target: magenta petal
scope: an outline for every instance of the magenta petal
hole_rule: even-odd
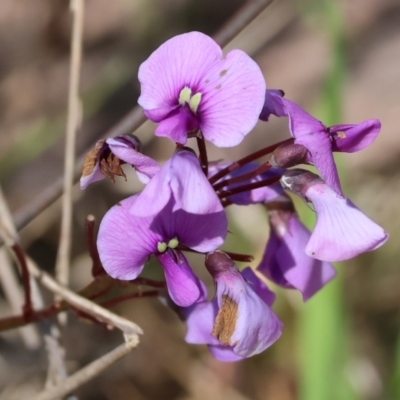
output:
[[[304,301],[309,299],[332,279],[334,278],[336,273],[333,267],[329,263],[321,261],[311,257],[305,253],[305,248],[311,235],[307,228],[301,223],[294,213],[289,220],[287,226],[280,224],[277,228],[272,227],[269,240],[262,260],[257,269],[275,283],[286,288],[293,288],[299,290],[302,294]]]
[[[263,108],[260,114],[259,119],[263,121],[268,121],[271,114],[278,116],[287,115],[282,111],[282,107],[280,107],[280,103],[275,100],[275,96],[283,97],[283,92],[279,90],[273,89],[267,89],[265,93],[265,98]]]
[[[344,133],[342,134],[334,135],[334,139],[332,143],[332,150],[338,152],[345,152],[352,153],[363,149],[373,142],[379,133],[381,126],[380,120],[375,119],[371,119],[355,125],[336,125],[329,128],[330,133]]]
[[[213,345],[208,345],[209,349],[214,358],[220,361],[225,362],[235,362],[243,360],[245,358],[236,354],[233,350],[231,346]]]
[[[204,284],[195,276],[184,255],[180,252],[174,252],[170,250],[162,254],[158,254],[157,258],[164,268],[166,281],[169,294],[174,303],[182,307],[186,307],[190,306],[196,302],[204,301],[206,294],[206,290]]]
[[[241,272],[243,277],[250,286],[255,293],[270,307],[272,306],[275,300],[275,295],[257,276],[251,267],[245,267]]]
[[[257,122],[264,103],[266,84],[259,66],[245,53],[239,50],[233,50],[227,54],[225,58],[208,69],[198,90],[203,95],[198,111],[200,118],[200,128],[205,138],[220,147],[228,147],[238,145],[248,133],[253,129]]]
[[[154,51],[146,61],[142,63],[139,69],[138,77],[141,84],[141,94],[137,102],[146,110],[161,109],[171,107],[178,104],[179,94],[182,89],[186,86],[193,88],[198,86],[203,79],[206,72],[214,63],[219,61],[222,57],[222,50],[214,40],[205,34],[198,32],[191,32],[176,36],[163,43],[159,48]]]
[[[155,175],[161,168],[159,164],[154,160],[150,157],[146,156],[124,142],[115,138],[111,138],[106,140],[112,153],[116,155],[119,159],[135,167],[136,170],[148,178],[145,183]]]
[[[92,172],[88,175],[84,176],[81,176],[80,181],[80,186],[81,190],[84,190],[92,183],[102,180],[104,177],[100,170],[99,164],[97,163],[94,167]]]
[[[199,125],[196,119],[191,112],[182,107],[180,107],[169,116],[162,120],[156,129],[155,132],[156,135],[162,137],[167,137],[176,142],[183,145],[187,143],[187,134],[192,131],[198,129]]]
[[[278,318],[267,305],[251,288],[240,274],[221,274],[216,278],[217,286],[217,296],[219,307],[222,307],[222,300],[223,296],[227,296],[233,300],[238,306],[236,318],[235,330],[229,339],[229,344],[233,347],[233,351],[238,355],[242,357],[248,357],[260,353],[270,346],[280,337],[283,326]]]
[[[106,214],[100,224],[97,243],[100,259],[104,268],[109,275],[115,279],[132,280],[136,278],[141,272],[148,257],[157,250],[157,243],[162,239],[157,234],[148,230],[152,220],[148,218],[141,218],[130,215],[129,210],[133,205],[138,196],[133,196],[122,201],[110,209]]]
[[[202,253],[211,252],[223,244],[227,234],[228,221],[224,210],[214,213],[199,215],[187,213],[181,210],[179,210],[173,214],[173,218],[164,222],[165,226],[169,225],[172,232],[172,223],[174,226],[174,230],[179,233],[179,239],[182,244],[192,249]]]
[[[187,330],[185,341],[191,344],[211,344],[220,345],[220,343],[211,333],[213,329],[213,324],[218,311],[218,306],[216,301],[208,302],[205,301],[197,303],[192,306],[182,310],[186,318]]]
[[[155,215],[163,209],[169,201],[172,195],[174,199],[174,211],[181,209],[189,213],[202,215],[211,213],[220,212],[223,208],[218,197],[202,171],[197,157],[190,150],[180,150],[171,157],[164,165],[158,174],[157,173],[140,194],[131,211],[134,215],[143,216]]]
[[[312,257],[322,260],[332,262],[343,261],[354,257],[361,253],[373,250],[379,247],[386,242],[388,235],[382,228],[371,220],[356,207],[349,199],[339,196],[327,185],[320,183],[312,186],[307,190],[306,195],[309,200],[313,203],[317,216],[317,221],[309,241],[306,247],[306,253]]]

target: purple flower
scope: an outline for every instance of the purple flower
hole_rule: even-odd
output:
[[[203,299],[204,287],[193,273],[185,257],[179,249],[185,247],[201,252],[212,251],[222,244],[227,233],[227,219],[219,200],[202,172],[197,158],[191,151],[181,150],[174,155],[151,180],[142,193],[124,200],[109,210],[101,222],[98,237],[98,247],[100,258],[104,268],[109,275],[116,279],[129,280],[135,279],[142,271],[149,256],[155,255],[163,266],[170,296],[179,306],[188,306]],[[156,188],[160,189],[155,196],[151,196]],[[201,199],[196,198],[200,193]]]
[[[251,268],[246,268],[241,274],[231,259],[224,252],[216,251],[206,257],[206,267],[213,276],[216,283],[216,295],[214,301],[198,303],[186,310],[188,330],[185,340],[189,343],[200,344],[208,344],[211,352],[218,359],[222,361],[233,361],[259,354],[271,345],[280,337],[283,325],[270,308],[274,300],[274,295],[267,288],[254,274]]]
[[[293,288],[298,290],[302,293],[304,301],[310,298],[333,278],[334,278],[336,273],[333,267],[329,263],[317,260],[306,254],[305,249],[311,235],[310,231],[300,222],[291,201],[288,197],[280,197],[266,205],[268,210],[270,225],[270,235],[263,258],[257,269],[272,281],[281,286],[287,288]]]
[[[309,114],[295,103],[282,97],[271,91],[267,92],[264,113],[272,113],[280,117],[286,115],[289,119],[289,128],[295,144],[304,146],[308,151],[307,157],[302,161],[313,163],[327,184],[331,186],[338,194],[343,195],[341,188],[339,179],[332,152],[346,152],[351,153],[361,150],[369,145],[375,139],[379,132],[381,125],[379,120],[373,119],[367,120],[359,124],[343,124],[327,127],[320,121]],[[287,167],[292,165],[287,165],[277,164],[276,167]],[[275,151],[280,152],[279,148]]]
[[[306,201],[312,203],[316,213],[317,220],[313,231],[306,247],[306,254],[314,258],[330,262],[343,261],[354,257],[361,253],[374,250],[386,242],[388,235],[382,228],[371,220],[364,214],[348,199],[339,195],[318,176],[308,171],[297,169],[287,171],[281,179],[283,187],[302,197]]]
[[[173,37],[158,48],[150,56],[139,68],[139,80],[141,84],[141,94],[138,102],[143,107],[145,115],[151,120],[159,123],[155,132],[157,136],[165,136],[181,144],[185,144],[188,136],[194,136],[199,129],[205,138],[220,147],[229,147],[239,144],[255,125],[263,106],[265,94],[265,83],[260,67],[246,54],[239,50],[233,50],[224,57],[221,48],[212,38],[199,32],[192,32]]]
[[[147,183],[160,169],[159,164],[151,158],[146,156],[141,153],[141,143],[136,137],[129,135],[122,135],[114,138],[98,141],[93,149],[87,153],[83,165],[82,176],[80,180],[80,185],[82,190],[86,189],[90,184],[103,179],[106,176],[114,181],[114,176],[126,176],[120,166],[125,163],[131,164],[135,169],[139,178],[143,183]]]

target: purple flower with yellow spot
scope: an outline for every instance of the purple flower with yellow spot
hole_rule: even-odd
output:
[[[207,344],[214,357],[222,361],[235,361],[261,353],[270,346],[280,337],[283,326],[281,322],[270,308],[275,298],[274,294],[257,278],[251,268],[247,268],[240,273],[233,261],[224,253],[220,251],[216,251],[206,256],[206,266],[216,282],[216,294],[214,300],[210,302],[200,302],[184,311],[188,328],[185,340],[189,343],[196,344]]]
[[[211,37],[199,32],[191,32],[176,36],[161,45],[139,68],[139,80],[141,84],[141,94],[138,101],[149,119],[159,124],[155,132],[157,136],[165,136],[180,144],[185,144],[188,137],[196,135],[199,130],[205,138],[220,147],[228,147],[236,145],[253,129],[264,104],[265,92],[265,82],[260,68],[247,54],[239,50],[233,50],[224,56],[220,47]]]
[[[190,150],[179,150],[151,180],[140,194],[123,200],[107,212],[100,225],[97,244],[101,261],[106,272],[113,278],[124,280],[133,280],[141,273],[148,258],[153,254],[159,260],[165,271],[165,276],[169,293],[174,303],[185,307],[204,299],[204,286],[194,274],[181,250],[187,248],[203,253],[212,251],[222,244],[227,233],[227,221],[225,213],[218,198],[203,173],[196,156]]]
[[[387,232],[361,212],[349,199],[338,194],[318,176],[308,171],[298,169],[294,169],[286,172],[281,179],[282,186],[301,197],[307,202],[312,203],[316,213],[316,223],[305,249],[307,255],[317,259],[331,262],[335,262],[347,260],[365,252],[374,250],[384,244],[388,238]]]

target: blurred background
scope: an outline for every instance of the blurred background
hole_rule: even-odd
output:
[[[400,400],[400,252],[398,242],[400,235],[400,127],[400,2],[396,0],[276,0],[226,48],[242,48],[261,65],[268,87],[283,89],[287,96],[327,123],[357,123],[369,118],[379,118],[383,124],[381,134],[371,146],[360,153],[344,155],[337,159],[345,192],[364,212],[387,230],[392,237],[383,248],[337,266],[338,278],[304,305],[298,293],[272,288],[278,293],[274,309],[285,325],[283,337],[265,353],[239,363],[225,364],[212,359],[205,346],[189,346],[184,341],[185,327],[174,313],[154,299],[131,300],[115,308],[116,312],[138,323],[145,331],[138,349],[75,392],[80,400],[240,399],[269,400]],[[15,216],[41,192],[62,176],[69,74],[71,16],[67,0],[0,0],[0,182]],[[86,0],[81,91],[83,102],[83,123],[78,135],[77,154],[81,154],[136,105],[139,89],[137,70],[141,62],[167,38],[186,31],[199,30],[211,35],[243,4],[244,0]],[[48,362],[42,345],[27,350],[18,330],[0,333],[0,400],[28,399],[43,387]],[[75,188],[72,288],[77,291],[89,282],[91,263],[85,246],[84,221],[87,214],[94,214],[99,221],[112,204],[140,189],[134,175],[127,169],[128,182],[101,181],[82,192]],[[68,370],[72,373],[121,343],[121,334],[83,321],[71,312],[68,326],[62,334]],[[43,269],[53,273],[59,236],[60,206],[58,200],[20,232],[23,246]],[[253,266],[257,265],[268,237],[267,219],[262,207],[229,208],[231,234],[226,247],[255,255]],[[286,121],[271,118],[270,122],[259,124],[240,146],[230,149],[209,148],[209,159],[233,160],[288,136]],[[144,144],[146,153],[163,162],[170,156],[173,146],[166,140],[153,137],[154,125],[146,122],[137,133]],[[2,291],[0,297],[0,316],[8,316],[11,311]],[[312,215],[299,203],[299,210],[305,221],[312,226]],[[201,261],[193,256],[192,261],[200,277],[205,276]],[[151,276],[158,277],[160,270],[152,265]]]

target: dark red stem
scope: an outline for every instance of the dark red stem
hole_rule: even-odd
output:
[[[206,146],[204,138],[201,132],[196,136],[196,138],[199,151],[199,156],[201,167],[206,177],[208,176],[208,158]]]
[[[224,180],[217,183],[213,186],[215,191],[217,191],[229,185],[249,180],[263,173],[272,167],[271,166],[268,161],[255,169],[254,170],[239,176]]]
[[[212,185],[223,177],[245,165],[274,151],[278,147],[283,144],[288,143],[294,139],[291,138],[286,140],[279,142],[267,147],[257,151],[237,161],[224,168],[211,177],[210,176],[209,181]]]
[[[224,251],[232,260],[242,262],[252,262],[254,259],[254,257],[250,255],[235,253]]]
[[[164,281],[158,281],[146,278],[139,277],[134,280],[130,281],[130,283],[140,285],[148,286],[156,288],[165,288],[166,286],[166,282]]]
[[[147,297],[154,297],[158,295],[160,293],[156,290],[152,290],[154,291],[149,291],[138,293],[132,293],[127,295],[121,296],[117,298],[105,301],[100,303],[100,305],[106,308],[110,308],[118,304],[127,300],[138,298]]]
[[[28,322],[34,312],[31,299],[30,276],[24,252],[21,247],[18,243],[14,243],[11,247],[15,254],[18,260],[21,269],[22,281],[24,289],[25,301],[24,300],[23,311],[24,316]]]
[[[85,221],[85,228],[87,244],[88,249],[92,262],[92,277],[96,278],[106,274],[99,257],[95,236],[95,219],[93,215],[88,215]]]

